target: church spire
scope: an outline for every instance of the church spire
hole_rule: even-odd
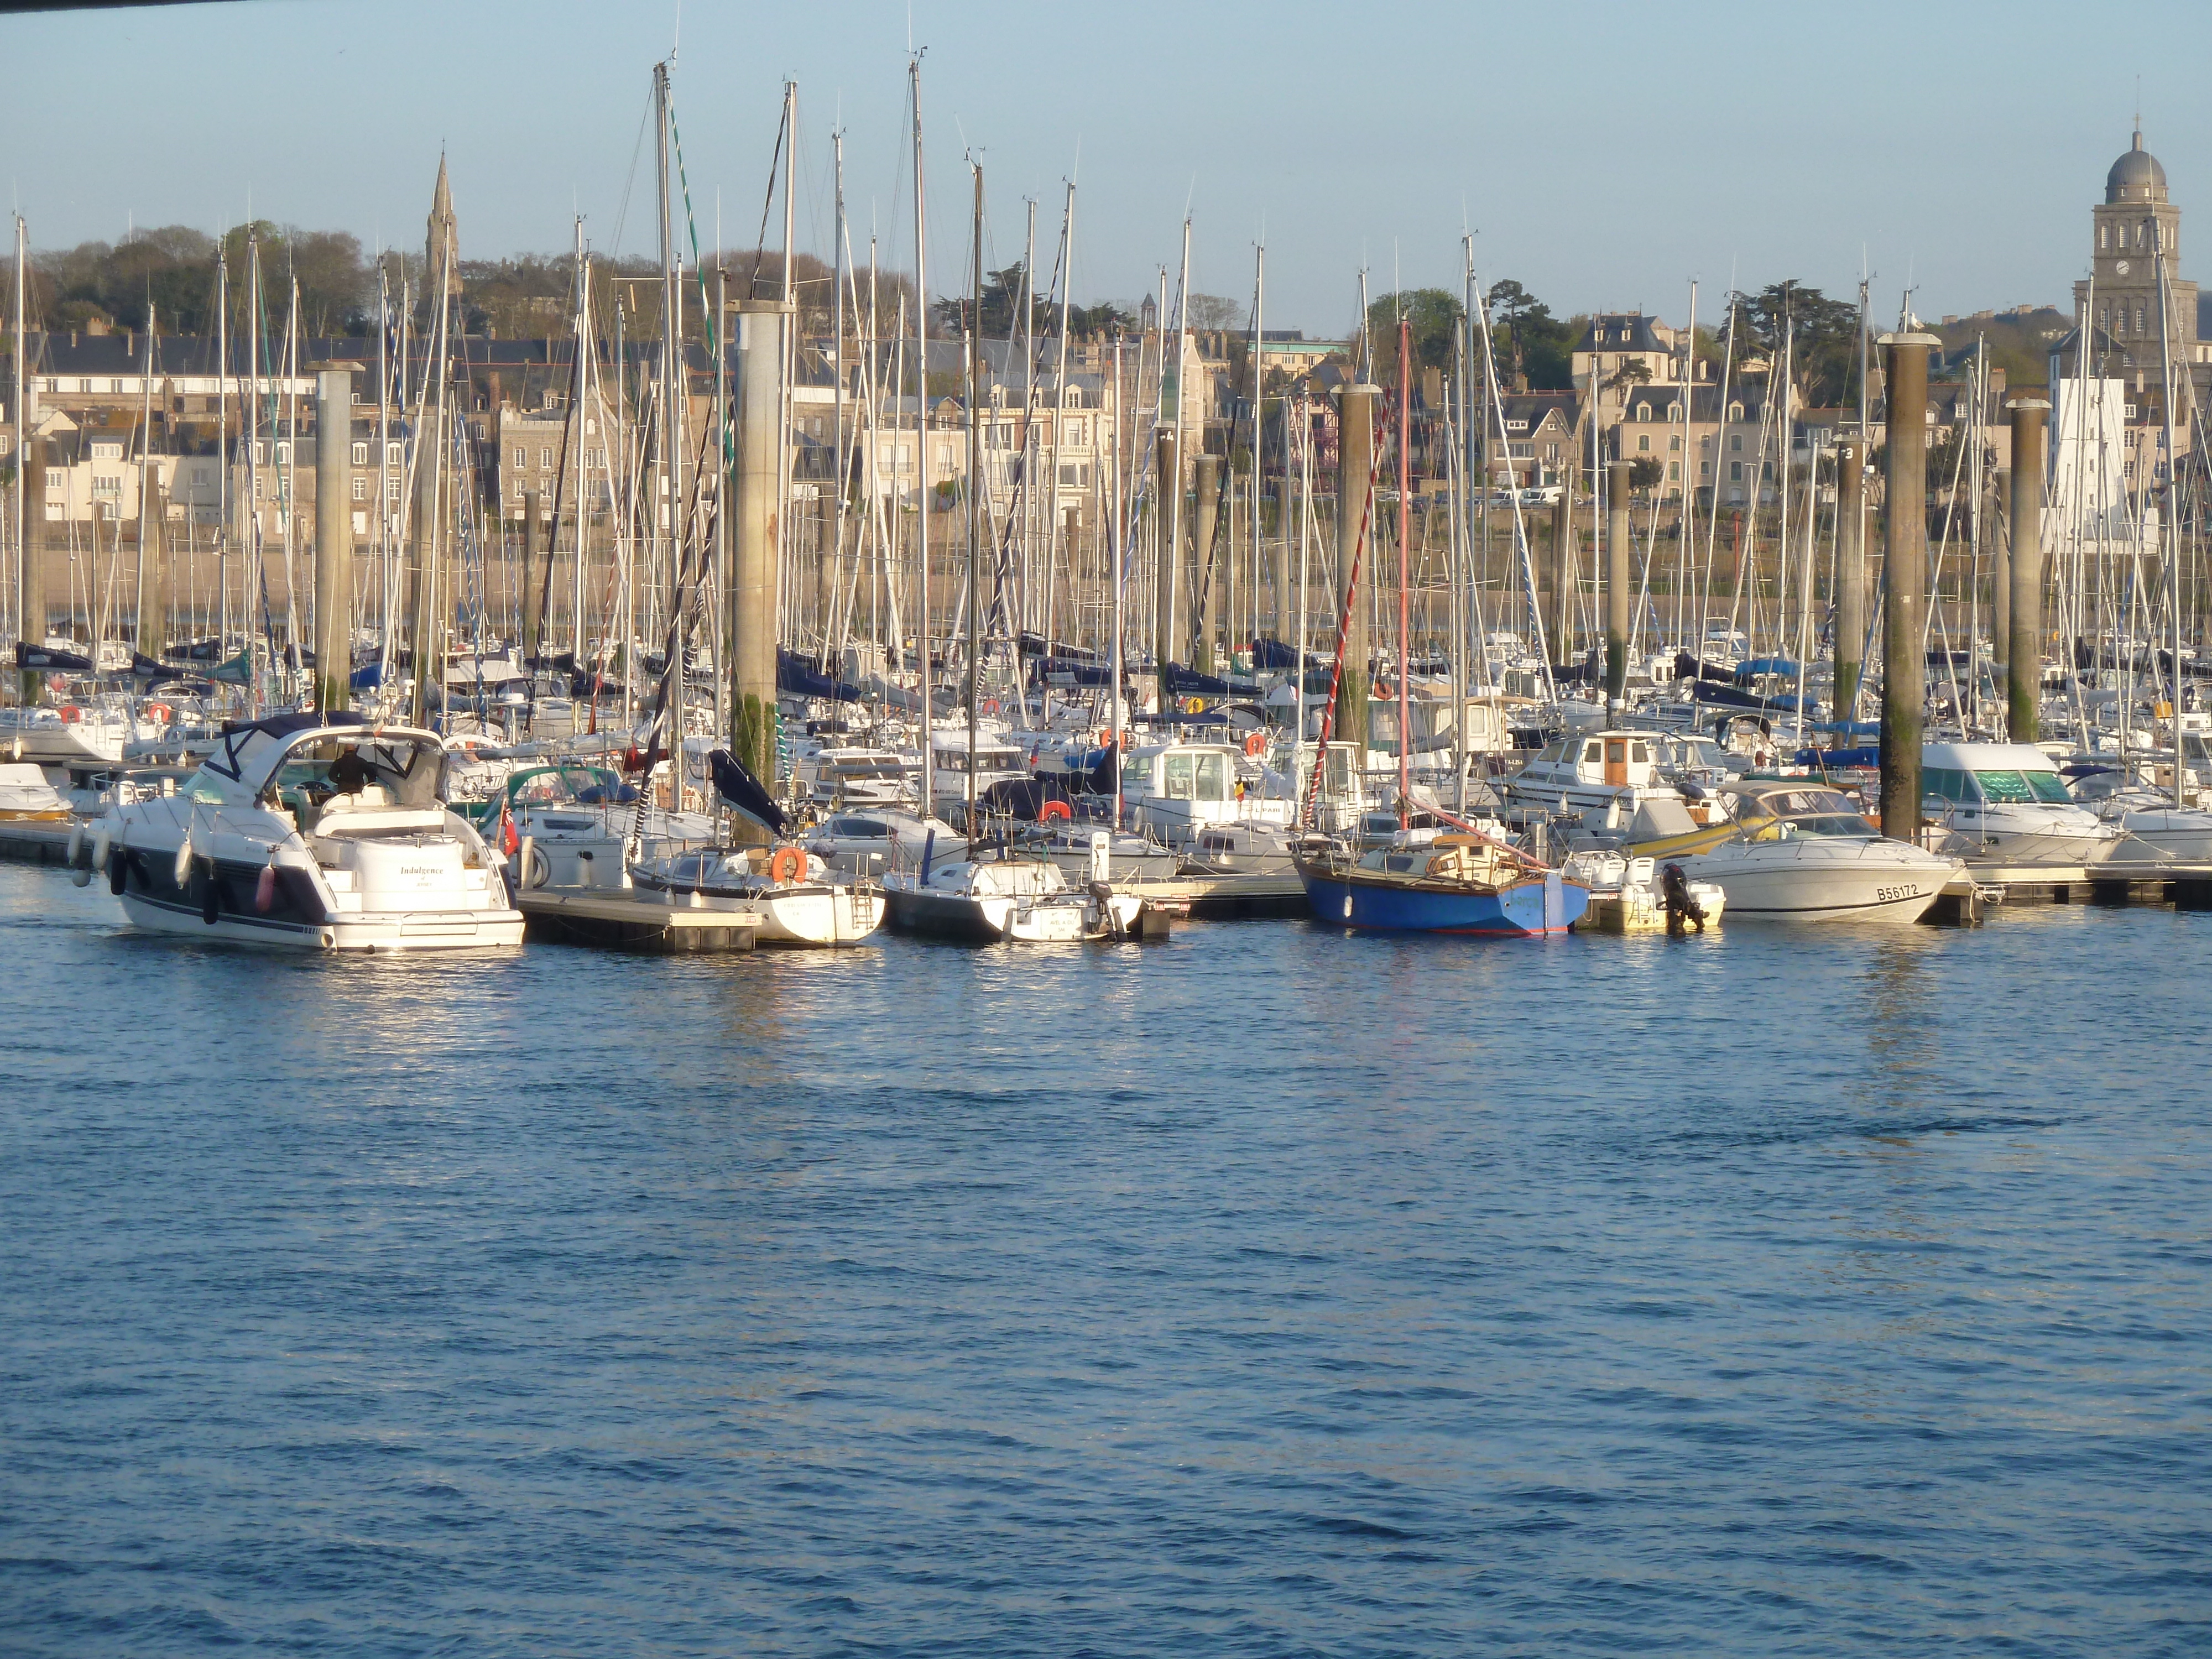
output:
[[[441,149],[432,206],[426,228],[425,290],[438,281],[441,269],[445,274],[445,295],[450,299],[458,299],[463,291],[458,269],[458,234],[445,155]]]

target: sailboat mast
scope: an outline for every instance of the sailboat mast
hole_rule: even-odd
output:
[[[927,360],[926,201],[922,119],[920,103],[919,56],[909,60],[915,197],[915,312],[918,612],[916,622],[919,666],[921,813],[926,823],[932,811],[933,775],[931,732],[933,714],[929,634],[930,613],[928,530],[929,502]]]
[[[43,644],[44,628],[33,634],[27,616],[30,550],[27,535],[26,447],[30,429],[26,416],[26,319],[27,227],[20,213],[15,216],[15,253],[12,352],[13,383],[10,407],[15,423],[15,461],[14,482],[14,541],[16,556],[13,602],[16,636],[35,647]]]
[[[971,301],[967,329],[968,477],[968,553],[966,579],[968,742],[965,825],[971,859],[976,841],[976,760],[981,682],[980,587],[981,465],[980,413],[982,273],[983,174],[980,161],[970,164],[973,176]]]
[[[1398,685],[1399,820],[1401,830],[1408,825],[1410,813],[1410,757],[1411,746],[1409,684],[1411,657],[1409,589],[1410,528],[1410,418],[1412,360],[1409,319],[1401,312],[1399,321],[1398,363],[1398,586],[1399,659],[1396,676]]]
[[[136,585],[136,640],[144,644],[155,642],[147,616],[147,584],[146,542],[153,486],[151,406],[155,352],[155,307],[150,301],[148,307],[144,374],[142,388],[141,470]]]
[[[1260,593],[1264,547],[1261,510],[1265,473],[1264,372],[1262,347],[1265,337],[1263,325],[1265,264],[1264,242],[1255,249],[1255,281],[1252,328],[1253,412],[1253,464],[1250,511],[1251,525],[1251,606],[1248,619],[1254,644],[1253,665],[1255,679],[1258,669],[1258,641],[1260,632]]]
[[[2162,220],[2154,219],[2154,264],[2159,287],[2162,383],[2163,438],[2166,459],[2166,499],[2160,534],[2167,551],[2168,597],[2171,605],[2172,672],[2169,686],[2170,730],[2173,748],[2172,792],[2176,810],[2184,808],[2184,751],[2181,688],[2182,629],[2180,575],[2182,548],[2179,534],[2179,462],[2177,450],[2173,404],[2175,389],[2170,330],[2169,276]]]

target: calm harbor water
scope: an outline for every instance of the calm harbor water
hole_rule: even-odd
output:
[[[971,951],[890,940],[857,953],[666,962],[538,948],[489,961],[331,961],[263,957],[133,937],[101,889],[1,866],[0,1653],[289,1654],[2200,1654],[2212,1648],[2212,1091],[2204,1066],[2212,916],[2060,908],[2002,915],[1979,932],[1756,931],[1508,945],[1345,936],[1293,922],[1191,926],[1160,947]]]

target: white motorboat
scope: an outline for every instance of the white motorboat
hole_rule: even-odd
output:
[[[1047,860],[953,859],[939,862],[926,857],[919,871],[891,872],[883,880],[888,918],[894,928],[978,942],[1066,943],[1126,937],[1136,921],[1143,902],[1134,892],[1115,891],[1101,874],[1081,888],[1071,888],[1060,867]]]
[[[133,923],[151,930],[255,945],[336,950],[433,950],[514,945],[521,941],[524,917],[513,908],[496,859],[473,827],[447,807],[442,793],[447,757],[440,738],[424,730],[368,726],[357,714],[293,713],[234,726],[184,789],[121,804],[94,828],[93,852]]]
[[[2118,769],[2101,769],[2087,776],[2076,776],[2071,786],[2073,795],[2106,822],[2118,826],[2128,836],[2115,855],[2119,860],[2185,864],[2212,864],[2212,811],[2176,806],[2168,793],[2132,781]]]
[[[67,833],[74,817],[69,800],[51,783],[40,766],[27,763],[0,763],[0,830],[26,829]]]
[[[1744,781],[1726,787],[1736,802],[1736,834],[1702,852],[1674,860],[1691,879],[1714,884],[1723,890],[1730,920],[1800,922],[1875,921],[1903,924],[1918,921],[1963,866],[1961,860],[1881,836],[1845,795],[1807,780]]]
[[[1607,818],[1625,825],[1646,802],[1656,799],[1680,802],[1694,820],[1699,821],[1700,806],[1685,800],[1681,791],[1662,777],[1659,738],[1651,732],[1615,729],[1559,738],[1537,754],[1504,785],[1508,805],[1516,809]]]
[[[881,890],[873,881],[834,881],[825,861],[794,847],[775,848],[705,848],[680,852],[630,869],[633,889],[666,895],[671,903],[698,902],[748,912],[760,917],[754,940],[760,945],[835,947],[859,944],[875,932],[884,915]]]
[[[1945,849],[1978,864],[1994,866],[2084,867],[2109,860],[2118,854],[2129,832],[2075,801],[2055,762],[2042,749],[2028,744],[1929,744],[1923,746],[1923,816],[1950,832]]]

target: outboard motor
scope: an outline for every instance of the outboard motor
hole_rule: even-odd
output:
[[[1690,888],[1686,876],[1679,863],[1668,862],[1662,869],[1662,898],[1667,918],[1667,930],[1671,936],[1682,937],[1692,925],[1700,935],[1705,930],[1706,914]]]

